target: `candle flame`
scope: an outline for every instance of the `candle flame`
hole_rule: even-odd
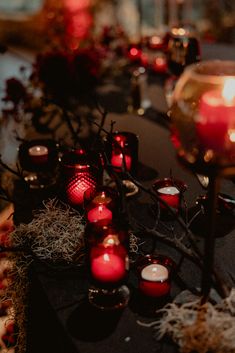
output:
[[[230,79],[226,79],[224,85],[222,92],[222,95],[225,100],[229,103],[230,103],[234,100],[235,96],[235,79],[233,78],[228,78]]]
[[[106,254],[106,252],[103,256],[104,261],[105,261],[109,262],[110,260],[109,254]]]
[[[233,129],[231,129],[231,131],[230,129],[228,133],[229,137],[229,138],[231,142],[235,142],[235,130]]]

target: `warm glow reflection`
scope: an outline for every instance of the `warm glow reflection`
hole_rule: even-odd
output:
[[[186,30],[183,28],[173,28],[172,31],[173,35],[177,35],[182,36],[186,34]]]
[[[104,247],[107,247],[105,248],[112,246],[110,247],[114,246],[118,246],[120,243],[120,242],[117,235],[112,234],[108,235],[108,236],[104,238],[103,243]]]
[[[155,45],[163,43],[162,42],[162,41],[161,37],[157,36],[153,36],[151,39],[151,43]]]
[[[166,61],[164,58],[158,57],[160,58],[156,58],[155,61],[156,66],[160,66],[165,65]]]
[[[65,5],[70,11],[74,11],[83,10],[91,5],[91,0],[65,0]]]
[[[229,137],[229,138],[231,142],[235,142],[235,129],[231,129],[231,131],[230,129],[228,133]]]
[[[104,254],[103,257],[103,258],[105,262],[109,262],[110,260],[110,258],[108,254]]]
[[[135,48],[131,48],[130,53],[132,56],[137,56],[138,54],[138,50]]]
[[[233,78],[228,78],[230,79],[226,79],[224,85],[222,92],[222,95],[225,100],[229,103],[230,103],[234,100],[235,96],[235,79]]]

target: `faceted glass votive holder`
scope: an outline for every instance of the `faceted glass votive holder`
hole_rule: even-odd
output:
[[[61,161],[62,169],[62,183],[63,193],[67,202],[73,206],[78,207],[83,207],[84,198],[84,194],[86,190],[91,189],[95,189],[99,183],[101,185],[103,171],[100,164],[91,159],[85,152],[86,151],[79,149],[81,150],[76,150],[70,151],[64,154]]]

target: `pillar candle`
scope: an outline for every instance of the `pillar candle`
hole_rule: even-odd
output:
[[[211,149],[217,152],[224,152],[228,142],[234,142],[235,128],[235,80],[231,78],[225,80],[224,86],[222,91],[216,90],[207,91],[202,95],[199,107],[199,115],[196,121],[196,128],[200,143],[202,148],[207,149]]]

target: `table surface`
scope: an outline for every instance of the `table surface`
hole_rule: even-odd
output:
[[[174,351],[173,347],[165,342],[160,346],[154,338],[154,330],[138,325],[138,320],[148,322],[155,319],[143,316],[143,304],[139,300],[135,272],[133,268],[128,281],[131,291],[131,300],[129,306],[121,312],[104,313],[96,310],[87,304],[87,291],[89,284],[84,269],[69,270],[60,273],[47,268],[37,263],[33,269],[35,285],[31,299],[32,305],[31,312],[32,316],[29,331],[32,335],[30,353],[36,353],[40,351],[47,353],[54,351],[55,345],[47,345],[43,335],[48,336],[48,329],[53,338],[59,342],[61,337],[65,337],[61,344],[56,346],[57,353],[71,353],[75,352],[84,353],[95,352],[100,353],[109,349],[113,353],[130,352],[143,353],[147,348],[150,353],[158,352],[166,353]],[[189,208],[194,206],[198,195],[205,193],[195,176],[178,164],[169,137],[169,131],[159,123],[157,112],[158,110],[160,120],[167,108],[162,88],[157,79],[157,84],[153,83],[148,87],[153,107],[156,111],[156,120],[124,113],[111,112],[108,116],[106,123],[107,128],[112,120],[116,120],[116,130],[130,131],[136,133],[139,137],[139,160],[142,165],[140,169],[139,178],[146,186],[151,186],[154,179],[168,177],[171,171],[173,176],[187,182],[188,188],[185,197]],[[234,217],[224,218],[219,220],[218,228],[223,229],[224,236],[216,239],[216,263],[224,277],[232,284],[231,273],[235,278],[235,261],[234,257],[235,243]],[[136,219],[148,225],[153,221],[149,215],[149,201],[143,193],[140,193],[130,201],[130,206]],[[200,287],[200,276],[194,265],[185,260],[179,273],[181,280],[194,287]],[[180,254],[157,241],[157,251],[170,256],[177,262]],[[223,180],[221,191],[235,197],[235,187],[232,181]],[[204,47],[206,57],[213,58],[221,54],[220,47]],[[174,283],[172,289],[172,298],[183,288],[178,283]],[[117,87],[109,82],[102,90],[109,93]],[[228,54],[230,59],[235,59],[234,51],[229,50]],[[2,65],[1,67],[0,78],[6,77],[6,72],[2,73]],[[17,58],[8,54],[14,62]],[[6,216],[1,215],[0,224]],[[53,328],[49,325],[54,325],[54,336],[52,335]],[[197,241],[202,242],[200,236]],[[148,167],[143,170],[143,165]],[[54,318],[50,322],[49,317]],[[148,243],[145,237],[144,242]],[[7,73],[10,68],[6,68]]]

